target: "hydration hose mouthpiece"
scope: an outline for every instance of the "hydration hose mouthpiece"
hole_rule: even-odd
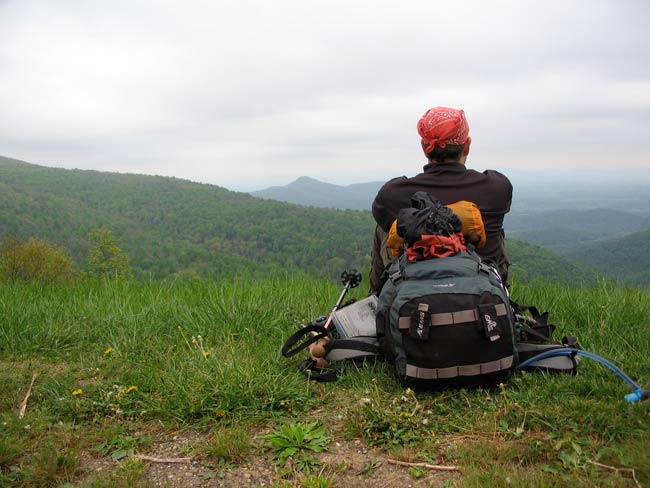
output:
[[[636,403],[646,399],[650,398],[650,390],[644,390],[640,388],[635,391],[635,392],[625,395],[625,401],[629,403]]]

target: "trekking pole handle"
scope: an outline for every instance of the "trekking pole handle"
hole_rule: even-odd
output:
[[[362,279],[362,274],[355,269],[349,270],[344,270],[341,275],[341,279],[344,287],[335,305],[331,311],[324,326],[327,330],[331,324],[332,319],[332,315],[340,306],[343,300],[350,288],[355,288],[361,283]]]
[[[335,306],[332,311],[333,312],[337,310],[340,306],[343,300],[349,289],[357,287],[361,283],[362,279],[362,274],[355,269],[349,270],[351,271],[344,270],[341,275],[341,281],[344,285],[344,288]]]

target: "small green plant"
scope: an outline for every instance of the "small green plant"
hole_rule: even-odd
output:
[[[65,451],[60,451],[51,445],[40,451],[33,459],[33,464],[30,468],[29,477],[34,486],[58,486],[66,482],[72,481],[81,471],[79,456],[79,452],[75,449],[69,449]]]
[[[146,476],[146,467],[142,461],[137,459],[131,458],[119,464],[114,472],[104,473],[97,473],[77,486],[81,488],[122,488],[126,487],[153,488],[154,484],[149,481]]]
[[[387,448],[394,448],[420,442],[427,431],[426,426],[429,421],[427,414],[423,412],[421,406],[412,390],[406,389],[402,395],[387,399],[382,395],[378,394],[362,398],[358,402],[356,408],[351,411],[351,415],[346,420],[348,434],[350,438],[363,437],[372,446],[379,446]]]
[[[119,426],[111,426],[105,432],[106,438],[93,449],[101,455],[110,455],[115,462],[126,458],[130,458],[138,449],[146,447],[152,443],[152,437],[145,435],[129,435]]]
[[[416,467],[411,467],[409,470],[409,474],[413,479],[417,480],[422,478],[428,475],[428,472],[426,468],[420,467],[414,466]]]
[[[203,450],[206,455],[212,458],[215,458],[220,461],[231,462],[239,462],[243,460],[251,449],[251,440],[249,431],[246,427],[239,425],[230,426],[219,428],[205,446]]]
[[[318,426],[316,422],[306,424],[300,423],[294,423],[280,426],[278,430],[263,437],[266,442],[266,447],[272,451],[278,458],[280,464],[285,465],[290,457],[299,471],[309,473],[312,469],[321,463],[313,456],[313,453],[323,452],[327,447],[331,439],[326,435],[324,427]]]
[[[303,488],[331,488],[334,484],[334,477],[330,476],[324,476],[319,475],[315,476],[308,476],[301,482],[300,487]]]
[[[376,469],[380,466],[381,466],[381,462],[375,459],[372,459],[366,463],[364,467],[359,474],[367,476],[372,476]]]

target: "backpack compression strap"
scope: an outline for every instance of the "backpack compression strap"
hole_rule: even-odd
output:
[[[303,362],[300,367],[300,371],[304,374],[311,380],[319,382],[332,382],[338,380],[338,372],[342,370],[345,365],[352,363],[356,367],[362,367],[367,359],[375,359],[380,357],[380,350],[378,340],[375,336],[359,336],[354,338],[333,339],[325,346],[326,350],[325,359],[330,363],[335,362],[339,363],[327,368],[321,368],[317,366],[316,361],[310,359]]]

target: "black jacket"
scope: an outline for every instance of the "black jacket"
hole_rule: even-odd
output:
[[[496,171],[488,170],[483,173],[470,169],[459,163],[430,163],[424,166],[422,173],[410,178],[404,176],[395,178],[387,182],[379,191],[372,205],[372,213],[378,225],[387,232],[400,209],[410,207],[410,196],[417,191],[426,191],[446,205],[462,200],[467,200],[475,203],[481,212],[486,232],[486,244],[478,253],[497,264],[504,280],[507,280],[508,263],[503,246],[503,222],[505,214],[510,210],[513,188],[507,177]]]

